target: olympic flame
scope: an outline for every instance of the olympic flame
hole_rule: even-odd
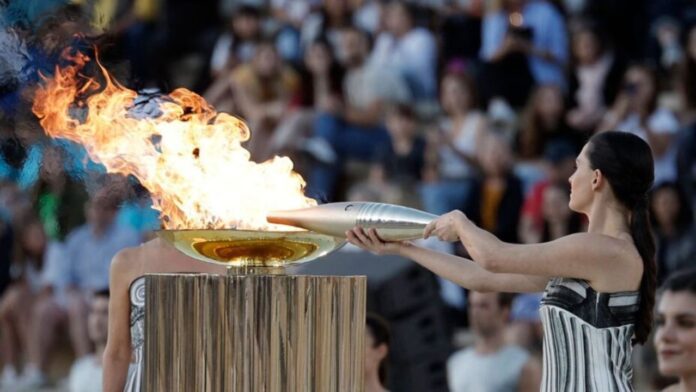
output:
[[[257,230],[287,230],[288,226],[268,224],[265,216],[269,211],[302,208],[316,205],[316,201],[304,196],[305,181],[293,169],[293,162],[288,157],[276,157],[262,163],[253,162],[242,144],[250,138],[250,131],[244,121],[225,113],[219,113],[200,96],[181,87],[159,100],[158,115],[137,115],[135,100],[138,94],[118,83],[97,60],[98,66],[104,78],[103,87],[95,79],[84,76],[81,72],[90,59],[87,55],[66,50],[63,55],[71,63],[68,67],[56,68],[54,77],[46,78],[36,93],[32,108],[47,134],[54,138],[64,138],[83,144],[91,159],[104,165],[108,172],[135,176],[149,191],[166,229],[214,229],[231,228]]]

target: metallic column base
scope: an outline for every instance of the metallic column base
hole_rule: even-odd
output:
[[[224,276],[201,274],[156,274],[146,276],[145,363],[143,386],[145,391],[345,391],[364,391],[364,345],[366,290],[366,277],[259,275]]]

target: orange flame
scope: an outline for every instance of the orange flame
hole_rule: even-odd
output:
[[[109,172],[135,176],[150,191],[155,209],[159,210],[164,227],[168,229],[215,229],[230,228],[260,230],[288,230],[287,226],[272,225],[265,221],[268,211],[301,208],[316,205],[316,201],[304,196],[303,190],[305,183],[299,174],[292,171],[293,163],[288,157],[276,157],[260,164],[250,160],[250,153],[240,145],[251,137],[248,127],[239,119],[225,113],[218,113],[200,96],[186,89],[177,89],[159,103],[160,116],[156,118],[137,118],[129,111],[138,93],[122,86],[97,62],[105,78],[104,89],[94,80],[79,74],[90,59],[81,52],[71,56],[67,49],[63,55],[74,64],[61,69],[57,67],[53,78],[47,79],[35,95],[33,110],[47,134],[54,138],[65,138],[83,144],[92,160],[103,164]],[[71,113],[86,109],[86,116],[83,121],[73,117]]]

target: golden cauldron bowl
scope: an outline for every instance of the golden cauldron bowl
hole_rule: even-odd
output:
[[[206,262],[227,266],[230,272],[236,271],[245,272],[278,272],[291,265],[307,262],[327,254],[339,248],[345,243],[345,239],[309,231],[264,231],[225,229],[221,230],[209,229],[188,229],[184,230],[160,230],[156,232],[158,236],[175,247],[179,251],[193,258]]]

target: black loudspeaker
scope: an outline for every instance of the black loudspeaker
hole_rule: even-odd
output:
[[[439,285],[434,274],[412,261],[396,256],[378,256],[349,248],[334,253],[313,262],[294,267],[291,273],[320,275],[366,275],[368,279],[367,309],[378,314],[388,321],[391,332],[391,339],[389,361],[389,382],[388,389],[409,392],[431,392],[448,391],[446,368],[446,361],[451,351],[450,340],[444,314],[442,301],[439,294]]]

